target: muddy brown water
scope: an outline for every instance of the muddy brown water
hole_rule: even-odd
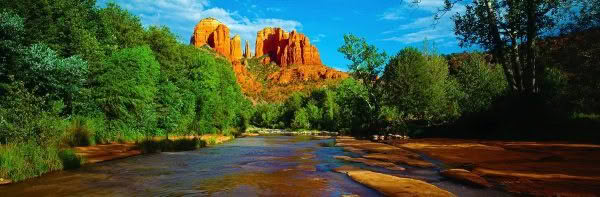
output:
[[[395,172],[379,168],[344,162],[333,158],[338,155],[359,156],[352,153],[344,152],[342,148],[321,146],[321,144],[330,144],[334,139],[315,140],[305,136],[269,136],[240,138],[227,143],[195,151],[149,154],[84,166],[80,169],[50,173],[41,177],[18,183],[0,187],[0,196],[339,196],[347,194],[355,194],[361,196],[381,196],[377,192],[353,181],[344,174],[333,172],[332,169],[344,165],[352,165],[380,172],[424,180],[459,196],[508,196],[508,194],[496,190],[475,188],[449,181],[439,176],[436,169],[427,169],[407,167],[407,171]]]

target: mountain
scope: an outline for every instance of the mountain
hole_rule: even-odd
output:
[[[237,79],[245,94],[257,101],[280,101],[285,99],[294,92],[301,91],[307,91],[336,83],[342,79],[347,78],[348,74],[323,65],[317,47],[310,44],[309,38],[303,34],[296,31],[287,32],[280,28],[267,27],[257,32],[254,57],[251,53],[248,41],[246,41],[243,54],[241,46],[241,38],[237,35],[230,39],[229,27],[214,18],[205,18],[198,23],[190,40],[190,44],[199,47],[208,46],[216,52],[232,62]]]

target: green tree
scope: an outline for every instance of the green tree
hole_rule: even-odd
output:
[[[482,54],[472,54],[459,65],[457,74],[454,76],[457,80],[460,86],[460,89],[463,94],[459,101],[461,107],[461,111],[469,113],[485,111],[489,109],[495,99],[496,99],[504,93],[507,87],[500,65],[496,65],[488,63]]]
[[[4,11],[0,11],[0,83],[9,83],[9,76],[19,72],[18,67],[18,60],[21,56],[24,46],[23,46],[25,30],[24,29],[24,19],[17,15],[11,12]]]
[[[76,1],[68,0],[24,0],[22,1],[2,1],[0,4],[0,9],[6,9],[11,10],[24,18],[25,36],[24,42],[25,46],[37,43],[45,43],[52,49],[57,52],[59,56],[68,57],[78,55],[87,61],[93,64],[99,63],[103,58],[100,42],[96,38],[97,23],[96,0],[80,0]]]
[[[157,109],[158,115],[158,128],[162,129],[168,138],[169,134],[178,128],[182,121],[182,112],[184,112],[183,105],[183,96],[181,95],[182,91],[170,81],[167,81],[159,84]]]
[[[514,1],[510,0],[476,0],[465,3],[466,7],[465,13],[457,13],[453,18],[455,25],[455,32],[459,39],[461,46],[479,45],[492,52],[497,62],[501,64],[510,91],[518,95],[529,95],[538,94],[541,86],[540,82],[544,77],[545,65],[536,62],[539,53],[536,43],[545,32],[551,32],[560,19],[552,16],[563,8],[577,1],[547,0]],[[445,0],[445,6],[437,16],[451,10],[460,0]]]
[[[127,11],[121,8],[116,3],[108,3],[105,8],[101,9],[98,11],[100,27],[98,33],[106,49],[104,50],[113,51],[119,49],[136,47],[144,44],[145,33],[139,18],[133,15]]]
[[[74,101],[81,93],[89,74],[87,62],[76,56],[62,59],[51,49],[45,45],[35,44],[25,50],[23,56],[23,61],[24,67],[16,76],[23,76],[17,79],[27,81],[26,85],[36,90],[38,95],[51,95],[51,98],[56,99],[63,100],[67,106],[68,114],[72,114],[72,106]]]
[[[156,126],[156,106],[154,101],[157,95],[158,90],[157,85],[159,74],[159,65],[148,46],[123,49],[115,53],[103,64],[104,66],[100,71],[98,78],[98,87],[94,90],[95,99],[109,121],[110,128],[114,131],[127,133],[121,133],[121,137],[140,135],[150,135],[152,131]]]
[[[369,121],[373,127],[377,116],[374,114],[380,110],[380,97],[381,97],[379,89],[380,80],[378,80],[385,64],[387,60],[387,55],[385,52],[381,52],[373,45],[369,45],[364,38],[359,38],[351,34],[344,35],[344,44],[337,50],[345,56],[345,58],[351,61],[351,63],[348,67],[351,74],[354,78],[360,81],[364,84],[368,96],[366,102],[369,107],[369,111],[364,112],[364,115],[367,115],[373,119]]]
[[[294,117],[291,123],[291,128],[298,129],[310,129],[311,127],[309,113],[305,108],[301,108],[294,112]]]
[[[338,128],[345,131],[358,132],[352,134],[363,135],[366,133],[359,133],[369,127],[371,119],[366,113],[369,113],[371,109],[368,103],[369,96],[365,86],[354,78],[349,78],[340,82],[339,86],[332,88],[336,95],[335,103],[337,103],[339,107],[339,116],[337,116]]]
[[[446,60],[440,56],[431,54],[426,56],[414,48],[405,48],[392,58],[385,69],[382,79],[385,84],[386,96],[386,103],[397,108],[401,112],[405,115],[404,120],[409,121],[425,121],[429,123],[450,120],[458,116],[458,107],[455,98],[457,95],[457,90],[455,81],[448,77],[448,66]]]

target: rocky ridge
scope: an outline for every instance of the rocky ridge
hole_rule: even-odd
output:
[[[198,23],[190,40],[190,44],[199,47],[207,45],[215,51],[232,62],[233,69],[236,75],[237,80],[245,94],[252,97],[260,94],[265,89],[269,91],[279,91],[283,89],[279,88],[273,88],[273,86],[280,86],[299,85],[303,87],[294,87],[293,90],[306,90],[311,87],[305,87],[304,82],[308,82],[321,83],[327,80],[340,80],[348,77],[347,73],[341,72],[323,65],[317,47],[311,44],[309,38],[303,34],[296,31],[287,32],[280,28],[267,27],[257,33],[255,52],[254,57],[250,50],[250,46],[247,39],[242,54],[241,37],[237,35],[230,39],[230,32],[228,27],[224,24],[213,18],[205,18]],[[273,64],[277,65],[278,70],[269,72],[267,76],[263,75],[260,80],[267,82],[263,84],[258,82],[256,73],[249,72],[247,67],[249,59],[256,59],[259,65],[266,68]],[[286,94],[290,91],[275,93],[275,95]],[[263,88],[263,86],[270,86],[269,88]],[[268,91],[266,95],[272,95]]]

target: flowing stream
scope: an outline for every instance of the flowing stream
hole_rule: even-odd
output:
[[[0,196],[245,196],[339,196],[349,194],[355,194],[361,196],[381,196],[377,192],[353,181],[344,174],[333,172],[332,169],[344,165],[353,165],[375,171],[425,180],[458,196],[509,196],[501,191],[486,189],[479,189],[449,181],[439,176],[436,169],[426,169],[403,166],[408,170],[400,172],[394,172],[379,168],[344,162],[333,158],[337,155],[358,156],[352,153],[344,152],[340,147],[326,147],[321,144],[333,144],[333,139],[316,140],[306,136],[266,136],[239,138],[227,143],[195,151],[149,154],[84,166],[80,169],[50,173],[41,177],[18,183],[0,187]]]

